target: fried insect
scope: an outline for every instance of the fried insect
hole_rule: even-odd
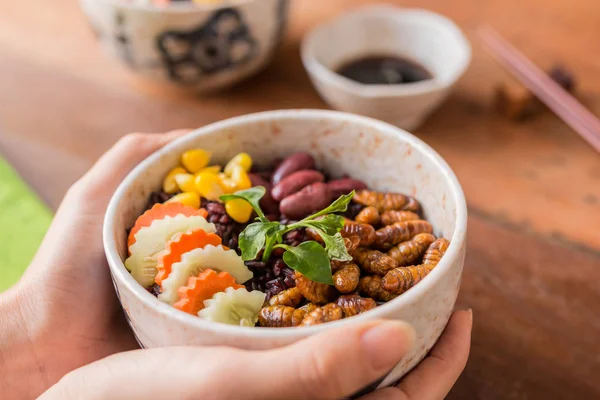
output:
[[[447,250],[450,243],[447,239],[443,238],[438,238],[428,247],[423,257],[423,264],[431,265],[433,266],[437,265]]]
[[[308,303],[300,307],[299,308],[299,309],[304,310],[306,314],[307,314],[313,311],[319,307],[316,304],[312,303]]]
[[[356,250],[360,245],[360,237],[355,236],[352,236],[348,237],[344,237],[344,240],[345,246],[349,254],[350,254]]]
[[[400,267],[396,268],[388,272],[383,278],[381,283],[384,290],[391,292],[398,295],[407,291],[419,282],[433,269],[434,265],[416,265],[418,266]]]
[[[383,275],[388,271],[398,266],[397,261],[386,254],[376,250],[360,247],[353,252],[352,256],[354,260],[361,268],[366,273]]]
[[[410,196],[399,193],[388,193],[365,190],[361,190],[356,192],[353,198],[354,201],[365,206],[374,206],[379,212],[383,212],[387,210],[405,210],[419,212],[421,207],[417,200]]]
[[[352,263],[348,263],[341,266],[333,275],[334,286],[339,292],[343,293],[347,293],[351,292],[355,290],[358,284],[360,276],[360,269],[356,264]]]
[[[352,254],[360,244],[360,238],[356,237],[357,236],[353,236],[348,238],[343,238],[348,254]],[[332,272],[336,272],[339,269],[345,265],[349,264],[352,262],[345,261],[331,260],[331,264]]]
[[[367,224],[375,226],[380,223],[380,214],[377,208],[373,206],[368,206],[361,210],[356,216],[355,220],[360,223]]]
[[[363,295],[374,299],[380,301],[386,302],[394,299],[398,295],[384,289],[382,286],[382,276],[372,275],[374,276],[365,276],[360,278],[358,288],[359,292]]]
[[[391,225],[398,222],[402,222],[412,220],[419,220],[420,216],[416,213],[412,211],[389,210],[382,212],[380,220],[381,224],[386,225]]]
[[[345,295],[341,296],[337,299],[336,304],[342,308],[345,317],[350,317],[361,313],[367,311],[376,307],[377,305],[375,300],[371,298],[365,298],[355,294],[352,295]]]
[[[297,287],[295,287],[282,291],[270,298],[267,305],[274,306],[281,305],[295,308],[299,305],[303,298],[302,294]]]
[[[409,240],[419,233],[432,233],[433,229],[430,223],[424,220],[414,220],[410,221],[401,222],[386,226],[376,231],[376,239],[374,243],[375,247],[382,250],[388,250],[398,244]]]
[[[375,229],[370,225],[356,222],[346,218],[344,225],[340,232],[343,237],[356,237],[360,238],[360,246],[369,246],[374,242],[376,238],[375,233]]]
[[[296,286],[304,297],[308,300],[316,304],[325,304],[332,301],[336,298],[337,293],[336,289],[332,286],[313,281],[296,271],[295,274]]]
[[[276,305],[274,306],[268,306],[264,307],[260,310],[258,319],[260,326],[267,327],[288,327],[300,325],[306,314],[306,311],[302,309],[296,309],[292,307],[281,305]]]
[[[305,231],[309,239],[312,240],[316,241],[320,243],[323,243],[323,239],[321,237],[318,232],[311,228],[307,228]]]
[[[418,262],[431,244],[435,241],[435,236],[428,233],[422,233],[416,235],[410,240],[401,243],[389,250],[387,254],[398,262],[398,267],[418,264]]]
[[[309,326],[323,323],[341,319],[344,317],[343,311],[341,307],[334,303],[329,303],[325,305],[314,310],[306,315],[302,321],[300,325],[303,326]]]
[[[411,196],[407,196],[408,200],[407,204],[403,207],[403,210],[412,211],[416,213],[420,213],[421,211],[421,206],[419,202],[415,198]]]
[[[346,248],[349,254],[356,249],[361,243],[361,238],[358,236],[353,236],[349,235],[343,237]],[[316,241],[322,244],[323,241],[320,235],[314,230],[310,228],[306,228],[306,233],[309,239]]]
[[[339,269],[348,264],[349,263],[345,261],[331,260],[330,263],[332,273],[334,273],[338,271]]]

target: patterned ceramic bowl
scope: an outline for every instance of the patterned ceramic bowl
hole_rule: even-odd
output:
[[[225,0],[220,4],[205,5],[189,3],[176,3],[167,7],[133,4],[125,0],[80,0],[81,7],[87,16],[93,30],[106,49],[136,71],[150,77],[166,80],[174,84],[201,92],[212,91],[228,86],[245,78],[263,68],[271,58],[285,30],[287,11],[289,0]]]
[[[378,384],[383,387],[394,383],[421,360],[436,342],[451,315],[459,289],[465,254],[465,240],[467,220],[466,202],[459,182],[446,162],[431,148],[413,135],[391,125],[365,117],[333,111],[307,110],[285,110],[246,115],[205,126],[174,142],[147,158],[126,177],[112,198],[106,215],[103,234],[105,249],[116,290],[131,326],[140,344],[146,347],[181,345],[223,345],[249,349],[268,349],[285,345],[323,330],[378,318],[399,319],[412,323],[417,333],[417,341],[412,351]],[[212,150],[215,163],[224,162],[239,152],[248,152],[257,163],[269,164],[276,158],[298,151],[309,151],[324,169],[337,176],[347,173],[368,183],[374,189],[403,192],[415,196],[422,204],[426,218],[434,225],[435,234],[450,239],[451,243],[443,259],[426,278],[403,295],[368,312],[350,318],[311,327],[279,328],[258,328],[240,327],[210,322],[180,311],[158,300],[135,281],[123,265],[127,252],[127,230],[144,210],[150,193],[160,188],[163,178],[178,162],[182,151],[198,147]]]

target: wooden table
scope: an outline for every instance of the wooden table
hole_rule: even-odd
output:
[[[396,3],[432,9],[455,19],[473,41],[473,64],[448,101],[416,134],[437,149],[453,167],[463,185],[470,206],[469,245],[459,307],[473,307],[475,322],[472,352],[467,368],[449,398],[506,399],[600,399],[600,156],[550,112],[528,122],[516,124],[496,115],[491,108],[492,89],[504,74],[483,50],[473,34],[480,23],[489,22],[541,66],[562,60],[575,71],[585,103],[600,115],[600,59],[593,47],[600,37],[600,2],[596,0],[454,0],[403,0]],[[49,205],[56,208],[67,187],[122,134],[133,131],[158,132],[181,127],[195,127],[235,115],[277,108],[326,108],[311,86],[299,60],[299,40],[314,25],[366,0],[296,0],[292,9],[291,27],[287,39],[270,67],[259,76],[225,93],[201,99],[139,79],[99,51],[75,0],[26,2],[0,0],[0,150]]]

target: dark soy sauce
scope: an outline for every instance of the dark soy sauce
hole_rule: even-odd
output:
[[[360,83],[367,84],[399,84],[412,83],[430,79],[433,77],[431,73],[421,65],[407,58],[392,56],[366,56],[351,61],[344,64],[336,70],[337,73],[347,78]]]

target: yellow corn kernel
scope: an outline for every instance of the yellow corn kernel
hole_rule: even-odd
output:
[[[231,178],[235,183],[238,191],[239,190],[247,189],[253,186],[251,181],[246,171],[240,166],[234,166],[232,173]]]
[[[215,165],[211,166],[208,166],[202,169],[199,173],[207,172],[210,173],[217,174],[221,172],[221,166],[219,165]]]
[[[200,208],[200,199],[199,195],[195,192],[185,192],[176,195],[166,202],[177,202],[189,206],[196,208]]]
[[[182,173],[178,174],[175,174],[174,177],[175,182],[176,181],[177,185],[182,192],[192,192],[196,191],[196,189],[193,175],[186,173]]]
[[[192,149],[194,150],[189,150],[183,153],[181,157],[181,162],[186,169],[191,173],[194,174],[198,172],[204,168],[209,164],[211,156],[211,152],[207,151],[203,149]]]
[[[230,178],[225,177],[227,178],[220,178],[221,182],[221,186],[222,186],[226,193],[233,193],[238,190],[237,187],[236,183]]]
[[[175,179],[175,175],[180,174],[185,174],[186,170],[181,167],[176,167],[169,172],[163,181],[162,187],[165,192],[170,194],[175,193],[180,189]]]
[[[196,175],[195,182],[196,191],[203,197],[210,200],[218,200],[221,195],[225,194],[225,191],[217,174],[211,173],[206,172],[204,173],[200,173]]]
[[[226,166],[224,170],[225,173],[230,176],[233,174],[233,170],[235,166],[241,166],[246,172],[250,171],[253,161],[249,154],[245,153],[239,153],[230,160]]]
[[[225,206],[227,214],[238,223],[246,223],[250,218],[253,210],[250,204],[246,200],[240,199],[234,199],[226,202]]]

